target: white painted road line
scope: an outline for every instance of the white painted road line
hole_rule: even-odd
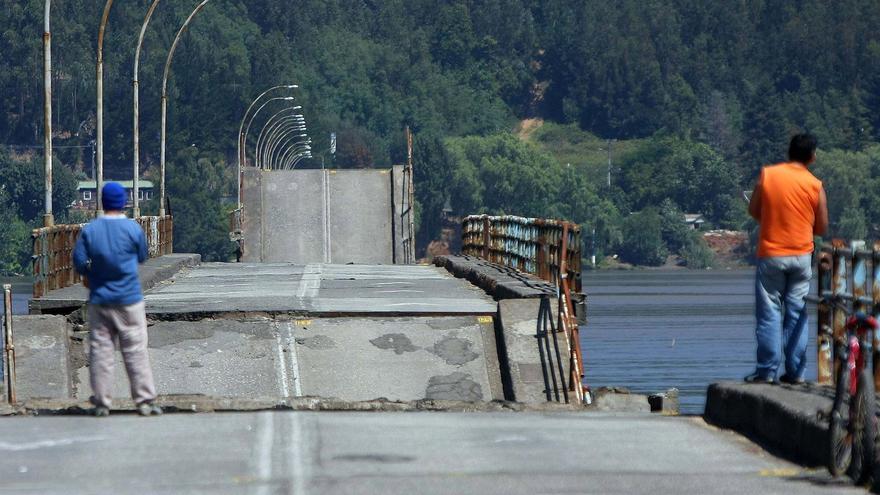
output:
[[[274,414],[270,411],[258,413],[258,418],[257,427],[258,431],[257,446],[256,471],[257,477],[260,482],[257,493],[260,495],[267,495],[273,492],[272,487],[272,451],[275,439],[274,428]]]
[[[301,376],[298,369],[298,363],[295,343],[293,333],[293,326],[291,322],[286,322],[285,329],[286,329],[286,333],[285,337],[288,348],[288,356],[290,364],[290,370],[294,384],[294,389],[295,397],[299,397],[302,396],[302,391]]]
[[[276,342],[277,358],[275,364],[279,382],[279,388],[282,395],[285,399],[289,397],[289,381],[286,361],[284,357],[282,338],[276,326]]]
[[[323,267],[321,264],[308,264],[305,268],[297,292],[297,297],[301,299],[317,299],[321,283]]]

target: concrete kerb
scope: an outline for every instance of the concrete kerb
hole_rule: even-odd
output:
[[[284,399],[266,398],[255,398],[213,397],[198,395],[171,395],[158,397],[156,403],[168,413],[192,413],[237,412],[275,410],[308,411],[389,412],[533,412],[548,413],[561,412],[566,413],[587,411],[583,407],[554,403],[531,404],[503,401],[475,402],[438,400],[392,401],[381,398],[365,401],[345,401],[333,398],[311,397],[300,397]],[[89,415],[92,407],[87,401],[65,400],[33,399],[0,410],[0,415],[38,416],[45,415]],[[115,414],[132,414],[136,409],[131,400],[116,400],[111,412]]]
[[[704,420],[721,428],[731,429],[751,439],[773,453],[807,466],[824,466],[827,462],[828,443],[827,432],[827,416],[832,404],[830,388],[811,385],[793,386],[724,382],[709,385]]]

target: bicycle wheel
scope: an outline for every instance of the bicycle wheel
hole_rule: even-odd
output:
[[[834,403],[829,418],[829,447],[828,468],[830,473],[836,477],[846,472],[851,463],[853,440],[849,430],[850,416],[850,399],[849,388],[850,378],[846,361],[842,361],[839,366]]]
[[[876,400],[874,390],[873,377],[868,369],[864,369],[859,374],[856,394],[852,402],[851,418],[852,446],[852,460],[850,464],[850,476],[858,483],[866,483],[872,478],[875,465],[875,457],[874,444],[876,429]]]

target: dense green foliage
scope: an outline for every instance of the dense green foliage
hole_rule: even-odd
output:
[[[816,170],[828,185],[834,235],[874,236],[880,217],[876,192],[880,127],[880,9],[875,0],[732,1],[670,0],[655,2],[586,0],[355,1],[213,0],[197,17],[179,45],[169,81],[169,194],[176,216],[176,248],[196,250],[213,259],[224,259],[229,251],[222,243],[238,125],[248,103],[267,87],[292,82],[308,122],[316,159],[304,166],[380,167],[405,161],[402,127],[409,124],[416,134],[416,178],[420,246],[438,234],[440,211],[448,199],[455,213],[485,212],[567,217],[585,225],[585,240],[601,254],[634,253],[634,224],[653,224],[668,208],[632,218],[634,213],[669,203],[678,211],[704,214],[716,227],[747,228],[742,189],[749,189],[761,165],[783,159],[788,136],[799,129],[817,133],[823,152]],[[53,51],[54,121],[57,161],[74,171],[89,173],[95,126],[94,106],[96,34],[103,2],[74,1],[53,3]],[[42,132],[41,56],[42,0],[0,0],[0,144],[38,146]],[[142,0],[114,4],[105,43],[105,177],[126,180],[131,176],[131,66],[137,33],[149,2]],[[197,2],[161,2],[147,33],[140,71],[142,168],[149,179],[157,175],[161,74],[174,33]],[[689,254],[695,266],[704,246],[672,238],[661,230],[662,250]],[[519,142],[511,133],[519,120],[537,117],[546,123]],[[8,200],[27,223],[39,207],[11,193]],[[327,152],[330,131],[339,134],[336,156]],[[607,161],[613,162],[611,188],[607,187]],[[264,117],[283,107],[275,101]]]

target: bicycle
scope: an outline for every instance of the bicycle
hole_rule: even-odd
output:
[[[876,467],[875,438],[878,429],[877,425],[874,380],[873,375],[866,365],[874,331],[878,328],[877,319],[860,311],[850,315],[846,321],[844,342],[838,343],[837,378],[833,405],[829,417],[829,471],[834,476],[840,476],[845,472],[858,483],[865,483],[877,477],[874,472]],[[823,298],[821,302],[830,302],[834,307],[849,312],[838,298]]]

